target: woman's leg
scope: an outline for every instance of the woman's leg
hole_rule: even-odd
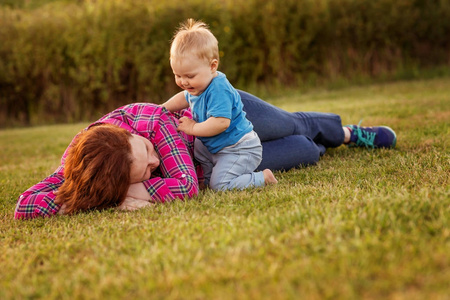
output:
[[[309,165],[317,163],[328,147],[336,147],[341,145],[344,140],[344,131],[342,127],[340,116],[335,114],[311,112],[288,112],[272,105],[248,93],[242,91],[238,91],[241,97],[247,117],[253,124],[255,130],[261,139],[263,148],[263,160],[256,170],[263,170],[267,168],[273,170],[288,170],[296,167]]]
[[[341,122],[341,117],[335,114],[312,112],[297,112],[291,113],[274,106],[248,93],[242,91],[238,91],[241,97],[247,117],[253,124],[255,132],[258,134],[262,142],[273,140],[294,135],[303,135],[310,138],[317,144],[323,145],[327,148],[340,146],[344,140],[344,133]]]

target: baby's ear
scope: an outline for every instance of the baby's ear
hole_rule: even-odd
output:
[[[211,71],[213,71],[213,72],[217,71],[219,63],[220,62],[216,59],[213,59],[211,62]]]

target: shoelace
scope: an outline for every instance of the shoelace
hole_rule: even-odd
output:
[[[376,132],[372,132],[364,130],[361,129],[360,125],[362,121],[362,119],[357,126],[353,126],[353,130],[355,134],[356,134],[358,138],[356,142],[357,147],[358,146],[364,146],[367,148],[375,148],[374,143],[374,141],[376,136]]]

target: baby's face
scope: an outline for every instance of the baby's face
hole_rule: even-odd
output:
[[[180,58],[171,59],[170,63],[175,76],[175,80],[178,86],[193,96],[198,96],[206,89],[214,77],[217,76],[217,70],[218,62],[214,59],[209,63],[201,59],[194,55],[190,55]]]

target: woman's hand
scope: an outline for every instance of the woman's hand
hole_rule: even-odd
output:
[[[153,204],[148,201],[140,199],[130,197],[126,197],[124,201],[118,208],[119,210],[132,211],[137,210],[143,208],[152,206]]]
[[[63,215],[65,214],[66,204],[63,204],[60,208],[57,214],[59,215]]]
[[[143,183],[141,182],[137,183],[131,184],[128,190],[126,197],[124,201],[117,209],[131,211],[146,207],[148,207],[152,205],[151,201],[150,203],[151,198]]]
[[[143,183],[144,182],[137,182],[139,183],[130,184],[126,197],[127,198],[131,198],[143,200],[148,202],[151,201],[151,198],[148,192]]]

